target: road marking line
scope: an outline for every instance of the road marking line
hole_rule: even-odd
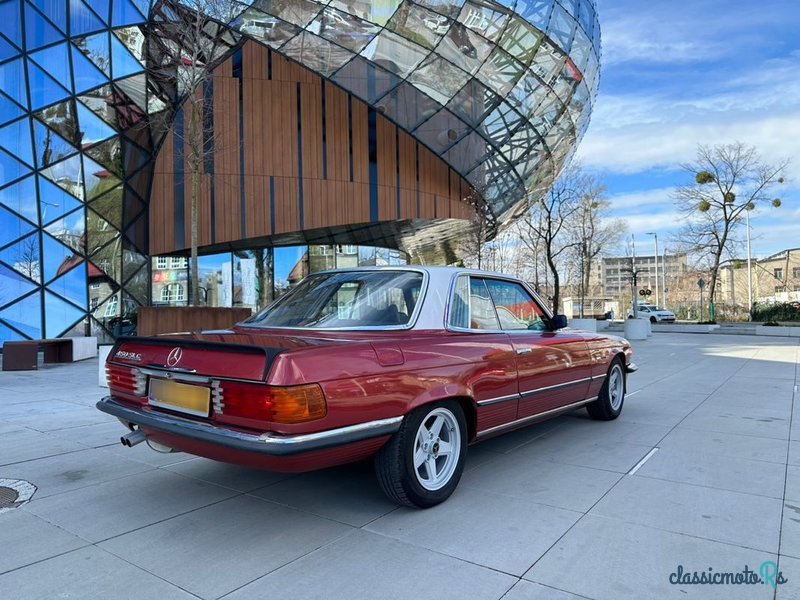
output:
[[[636,464],[627,474],[632,475],[636,473],[644,464],[648,460],[658,451],[659,447],[654,447],[651,451]]]
[[[640,389],[633,392],[628,393],[626,396],[626,397],[630,397],[640,392],[642,390]]]

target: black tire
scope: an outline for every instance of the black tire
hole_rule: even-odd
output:
[[[448,498],[457,486],[463,471],[467,442],[467,428],[463,411],[458,402],[451,400],[424,405],[405,416],[400,428],[376,455],[374,461],[376,475],[383,492],[396,503],[412,507],[425,508],[435,506]],[[442,463],[442,481],[425,479],[415,466],[415,455],[418,451],[429,458],[419,466],[429,475],[428,466],[422,467],[432,456],[434,466]],[[431,443],[429,450],[418,444],[418,433],[422,437],[421,427],[425,424],[433,424],[436,418],[443,417],[440,435],[425,443]],[[457,450],[450,455],[439,455],[439,443],[454,444],[457,439]]]
[[[626,389],[625,374],[625,369],[621,360],[617,358],[612,361],[597,400],[587,405],[587,411],[593,419],[606,421],[616,419],[621,412],[624,404],[624,398]],[[616,387],[613,394],[610,388],[612,385]],[[617,398],[616,393],[621,394],[621,397]]]
[[[653,324],[657,323],[657,321],[656,317],[652,316],[650,318],[650,322]]]

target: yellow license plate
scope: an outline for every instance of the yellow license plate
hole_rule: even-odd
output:
[[[195,415],[207,417],[209,413],[210,399],[210,388],[181,383],[165,379],[151,378],[149,386],[148,401],[150,405]]]

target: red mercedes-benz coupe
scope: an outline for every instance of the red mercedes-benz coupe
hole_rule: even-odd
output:
[[[427,508],[446,500],[458,484],[469,444],[585,405],[592,418],[614,420],[622,410],[628,373],[635,370],[630,344],[619,337],[567,330],[565,316],[553,316],[526,282],[501,274],[453,268],[413,266],[338,270],[313,274],[263,311],[229,330],[119,339],[107,360],[110,395],[96,404],[100,410],[118,417],[131,431],[121,439],[128,447],[145,440],[156,450],[185,452],[227,462],[279,471],[302,472],[373,457],[378,481],[388,497],[402,504]]]

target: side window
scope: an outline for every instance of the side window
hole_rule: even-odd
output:
[[[483,279],[466,276],[460,276],[457,281],[450,309],[449,325],[463,329],[488,330],[499,330],[500,328],[491,298]]]
[[[544,318],[544,312],[524,287],[518,283],[500,280],[486,279],[485,283],[493,300],[502,330],[523,330],[546,331],[547,327]]]
[[[489,292],[483,279],[470,277],[470,328],[484,330],[500,330],[500,325]]]

